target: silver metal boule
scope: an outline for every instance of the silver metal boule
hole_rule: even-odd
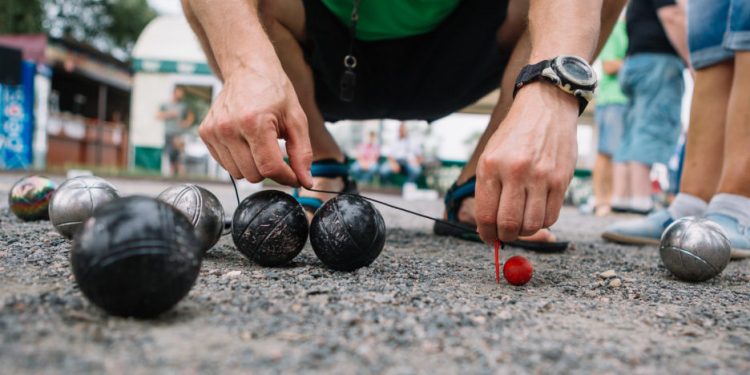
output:
[[[677,277],[687,281],[703,281],[711,278],[721,273],[730,261],[731,253],[730,243],[721,227],[717,224],[703,218],[687,217],[678,220],[671,224],[663,233],[660,245],[660,256],[665,267]]]
[[[119,193],[115,187],[104,179],[93,176],[79,176],[65,181],[55,192],[49,204],[49,211],[50,221],[58,232],[68,239],[72,239],[84,222],[92,216],[94,209],[102,204],[109,202],[119,197]]]
[[[196,234],[201,244],[201,248],[204,253],[216,244],[221,236],[224,226],[224,210],[219,200],[214,194],[202,187],[192,184],[182,184],[167,188],[156,198],[171,205],[184,214],[189,220],[196,230]]]

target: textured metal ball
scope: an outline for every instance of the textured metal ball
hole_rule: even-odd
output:
[[[711,221],[701,218],[688,217],[677,220],[666,229],[662,236],[659,250],[662,261],[666,268],[677,277],[686,281],[703,281],[720,274],[730,261],[731,252],[730,243],[721,227]]]
[[[263,266],[275,266],[282,265],[290,261],[300,253],[307,241],[308,229],[308,222],[302,206],[290,195],[280,191],[267,190],[255,193],[244,199],[237,208],[234,214],[232,224],[232,238],[239,251],[249,259]]]
[[[155,199],[141,196],[131,196],[117,199],[99,206],[85,223],[80,233],[75,237],[71,251],[71,265],[74,277],[82,293],[93,303],[113,315],[143,318],[155,317],[176,305],[192,288],[199,273],[201,261],[201,251],[192,226],[185,216],[171,206]]]
[[[171,205],[184,214],[189,220],[193,226],[201,248],[204,253],[214,246],[220,238],[224,227],[224,211],[220,201],[214,194],[202,187],[192,184],[183,184],[170,187],[163,191],[157,198]]]
[[[31,175],[23,178],[17,181],[10,190],[8,201],[10,210],[20,219],[25,221],[42,220],[49,220],[48,209],[50,199],[56,188],[56,184],[46,177],[35,175]]]
[[[386,232],[385,224],[382,216],[376,208],[369,202],[360,197],[348,194],[335,197],[324,204],[316,212],[310,226],[310,239],[314,252],[323,263],[332,269],[342,271],[351,271],[371,264],[383,250]]]
[[[102,204],[109,202],[119,197],[119,193],[115,187],[104,179],[93,176],[80,176],[66,180],[55,192],[49,204],[49,213],[50,221],[58,232],[70,240],[79,231],[83,224],[93,213],[96,208]]]

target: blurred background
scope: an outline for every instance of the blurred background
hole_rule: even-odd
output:
[[[221,88],[221,82],[213,76],[198,43],[183,16],[178,0],[4,0],[0,13],[0,170],[37,170],[52,173],[83,169],[106,175],[203,180],[224,180],[229,177],[210,157],[195,131]],[[468,108],[430,124],[420,121],[403,122],[411,141],[417,145],[421,170],[415,184],[419,189],[440,192],[448,188],[469,156],[487,122],[499,92],[494,92]],[[327,126],[354,162],[369,145],[378,165],[387,161],[388,145],[398,141],[401,122],[387,119],[375,119],[367,121],[344,121]],[[575,179],[568,197],[570,202],[580,204],[590,196],[589,176],[596,156],[596,130],[593,119],[594,105],[590,105],[578,124],[579,156]],[[398,189],[410,179],[407,175],[384,178],[374,171],[362,181],[373,188]],[[669,190],[668,166],[656,166],[653,179],[660,189]]]

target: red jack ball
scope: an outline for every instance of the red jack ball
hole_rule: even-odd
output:
[[[503,269],[503,273],[506,280],[511,284],[517,286],[523,285],[530,281],[532,277],[533,269],[531,262],[524,257],[516,255],[509,258],[505,263]]]

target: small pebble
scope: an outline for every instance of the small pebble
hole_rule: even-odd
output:
[[[609,283],[609,287],[614,288],[618,288],[622,285],[622,281],[618,278],[614,278],[616,279],[612,279]]]
[[[617,275],[615,271],[613,270],[608,270],[599,274],[599,277],[606,279],[616,277]]]

